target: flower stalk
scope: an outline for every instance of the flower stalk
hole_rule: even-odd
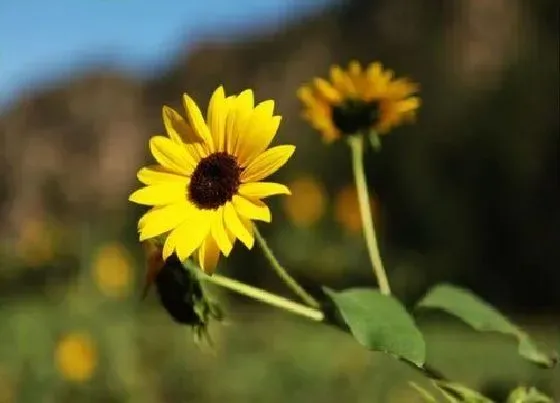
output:
[[[314,298],[307,292],[301,286],[286,270],[282,265],[281,265],[266,241],[255,225],[254,228],[254,234],[257,242],[263,251],[272,268],[285,284],[308,305],[314,308],[318,308],[320,305],[315,298]]]
[[[364,147],[364,140],[362,135],[356,135],[349,137],[348,142],[351,149],[353,171],[358,198],[363,231],[366,242],[367,249],[381,293],[385,295],[390,295],[391,291],[388,279],[382,261],[380,254],[373,222],[369,194],[364,169],[363,157]]]
[[[324,320],[324,315],[322,311],[295,302],[288,299],[266,291],[218,274],[210,275],[201,274],[201,278],[206,281],[222,287],[264,303],[304,317],[314,321],[320,322]]]

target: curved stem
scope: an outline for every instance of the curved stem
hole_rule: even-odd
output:
[[[254,287],[248,285],[233,279],[216,274],[210,275],[200,275],[201,279],[259,301],[285,310],[289,312],[303,316],[314,321],[320,322],[324,319],[324,315],[320,310],[297,303],[285,298],[258,288]]]
[[[290,289],[304,301],[308,305],[312,307],[317,308],[321,305],[308,293],[304,290],[296,280],[284,269],[275,256],[256,226],[254,226],[254,231],[255,237],[271,266],[276,273]]]
[[[391,291],[387,276],[383,266],[376,237],[371,211],[368,189],[364,171],[363,156],[364,147],[363,146],[363,136],[357,135],[349,138],[349,143],[352,154],[352,163],[355,182],[359,204],[363,230],[368,252],[381,293],[385,295],[390,295]]]

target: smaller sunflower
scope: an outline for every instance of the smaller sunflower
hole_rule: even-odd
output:
[[[330,82],[321,78],[315,78],[311,84],[303,85],[298,91],[298,96],[305,106],[303,114],[304,118],[309,121],[314,128],[320,131],[328,143],[345,136],[374,131],[378,135],[386,134],[394,127],[415,118],[416,112],[420,105],[420,99],[412,95],[418,91],[418,85],[405,78],[395,79],[393,71],[389,70],[384,70],[382,65],[377,62],[371,63],[365,70],[357,61],[351,61],[346,72],[339,66],[332,66],[330,73]]]

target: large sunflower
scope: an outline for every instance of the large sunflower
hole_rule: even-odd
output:
[[[394,79],[392,70],[384,70],[380,63],[371,63],[364,71],[358,62],[351,61],[347,71],[338,66],[332,66],[330,73],[330,82],[321,78],[315,78],[312,83],[302,86],[298,91],[298,96],[305,106],[303,115],[315,129],[321,131],[325,140],[330,142],[343,136],[369,132],[373,130],[380,135],[387,133],[390,129],[408,120],[413,119],[420,104],[420,98],[411,95],[418,91],[418,86],[407,79]]]
[[[237,238],[248,248],[254,247],[253,220],[271,222],[271,213],[262,199],[271,195],[290,194],[289,188],[281,184],[262,181],[286,163],[296,148],[290,144],[268,148],[277,131],[281,118],[273,115],[274,101],[268,100],[255,105],[252,90],[246,90],[235,96],[226,97],[223,88],[219,87],[213,94],[209,103],[206,122],[196,104],[186,93],[183,97],[187,120],[170,107],[163,107],[163,120],[168,137],[156,136],[150,139],[150,150],[158,164],[139,169],[137,177],[145,186],[130,195],[129,200],[140,204],[154,206],[137,222],[141,241],[166,234],[163,249],[163,260],[167,259],[174,251],[181,261],[187,259],[196,251],[201,268],[206,272],[213,272],[221,253],[228,257]]]

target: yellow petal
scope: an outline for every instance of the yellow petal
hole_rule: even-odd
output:
[[[170,233],[166,241],[172,244],[177,255],[180,260],[183,261],[190,257],[195,250],[200,247],[203,241],[209,234],[211,224],[214,212],[210,210],[197,210],[188,216],[181,224]],[[170,248],[166,249],[164,245],[164,255],[169,252]]]
[[[184,144],[191,163],[194,167],[198,161],[208,155],[210,151],[207,144],[193,131],[192,127],[187,124],[181,115],[171,108],[164,106],[163,111],[163,119],[166,130],[170,138],[175,142],[179,144]]]
[[[272,116],[274,104],[272,100],[259,103],[249,118],[248,123],[245,129],[245,135],[239,138],[239,147],[236,154],[241,165],[245,166],[249,163],[257,156],[263,152],[270,145],[276,134],[281,121],[281,116]]]
[[[276,183],[270,182],[253,182],[241,184],[238,190],[239,194],[246,197],[259,199],[270,196],[274,195],[285,194],[289,195],[291,193],[288,187],[284,185]]]
[[[232,149],[231,140],[234,129],[236,116],[235,112],[237,103],[237,96],[231,96],[226,99],[226,101],[228,108],[226,116],[226,121],[224,131],[224,149],[227,153]]]
[[[368,88],[365,74],[362,74],[362,68],[359,62],[355,60],[351,60],[349,64],[348,71],[348,75],[351,81],[356,92],[356,95],[362,99],[367,95],[367,90]]]
[[[209,125],[216,151],[224,151],[225,139],[225,127],[228,105],[226,101],[224,89],[221,85],[219,88],[214,91],[209,103],[207,120]]]
[[[353,61],[350,61],[348,70],[351,77],[357,77],[361,75],[362,71],[362,70],[361,66],[359,62],[355,60],[351,60]]]
[[[341,96],[339,92],[327,81],[321,78],[317,78],[314,80],[314,84],[319,94],[328,101],[333,103],[337,103],[341,101]]]
[[[240,109],[251,110],[254,108],[254,95],[252,89],[248,89],[243,91],[237,96],[238,106]]]
[[[169,137],[175,142],[180,143],[187,140],[186,138],[187,132],[187,125],[182,116],[173,109],[167,106],[163,106],[162,111],[162,115],[165,129]]]
[[[213,140],[209,129],[203,118],[202,114],[199,108],[191,97],[186,94],[184,94],[183,98],[184,106],[186,110],[189,122],[195,133],[203,142],[207,145],[209,152],[214,152],[214,147]]]
[[[171,204],[182,200],[186,200],[186,189],[188,182],[187,178],[183,176],[183,182],[178,181],[176,182],[165,182],[146,186],[132,193],[129,197],[129,201],[140,204],[154,206],[158,205]]]
[[[368,80],[373,81],[379,80],[382,74],[382,65],[378,62],[374,62],[369,65],[367,69],[366,73]]]
[[[271,222],[271,213],[267,205],[263,202],[259,200],[255,199],[248,199],[242,196],[234,195],[232,199],[232,202],[236,210],[240,216],[253,220],[257,220],[267,222]]]
[[[224,207],[224,220],[226,228],[237,238],[249,249],[253,248],[254,242],[254,237],[244,224],[238,215],[232,203],[228,202]]]
[[[353,94],[354,90],[352,83],[348,75],[338,66],[333,66],[330,71],[331,79],[333,84],[336,89],[344,94]]]
[[[137,176],[138,180],[146,185],[150,185],[155,184],[166,182],[185,182],[188,178],[185,176],[176,174],[171,171],[160,165],[151,165],[153,166],[143,167],[137,172]]]
[[[275,104],[274,100],[266,100],[261,102],[254,108],[254,113],[258,112],[261,116],[271,117],[273,114]]]
[[[176,233],[176,228],[166,237],[162,250],[162,257],[164,260],[171,256],[175,251],[176,247],[175,243],[177,239],[177,237],[171,237],[171,236],[175,231]]]
[[[192,156],[190,156],[183,145],[175,142],[168,138],[161,136],[155,136],[150,139],[149,145],[152,154],[158,163],[169,170],[175,173],[181,174],[189,177],[194,168]]]
[[[296,94],[299,99],[307,106],[313,106],[315,103],[315,99],[313,95],[313,92],[309,86],[305,85],[298,89]]]
[[[272,147],[254,159],[241,174],[241,179],[243,183],[252,182],[256,182],[261,180],[275,172],[286,163],[295,151],[295,146],[289,145],[282,145],[280,146]]]
[[[412,112],[419,108],[421,103],[419,98],[417,97],[412,97],[405,100],[398,102],[397,107],[398,112],[401,113],[407,113]]]
[[[220,254],[220,250],[216,242],[212,236],[207,236],[203,242],[201,247],[199,248],[198,255],[199,264],[201,268],[205,273],[210,274],[214,272],[218,262]]]
[[[250,234],[253,238],[254,240],[254,227],[255,229],[253,222],[249,219],[246,218],[242,216],[239,216],[241,222],[245,228]]]
[[[225,227],[224,222],[224,208],[222,205],[218,210],[215,218],[211,228],[211,233],[224,256],[228,257],[233,247],[233,243]]]
[[[240,93],[233,102],[231,108],[228,112],[228,115],[226,123],[226,149],[229,154],[238,156],[240,137],[246,136],[245,129],[253,110],[254,98],[252,90],[245,90]]]
[[[155,237],[164,233],[180,225],[187,217],[192,210],[189,208],[189,204],[187,201],[156,207],[151,209],[139,219],[140,241]]]
[[[405,78],[403,79],[398,79],[391,82],[388,86],[385,96],[390,99],[399,100],[408,97],[412,94],[419,91],[419,85]]]

